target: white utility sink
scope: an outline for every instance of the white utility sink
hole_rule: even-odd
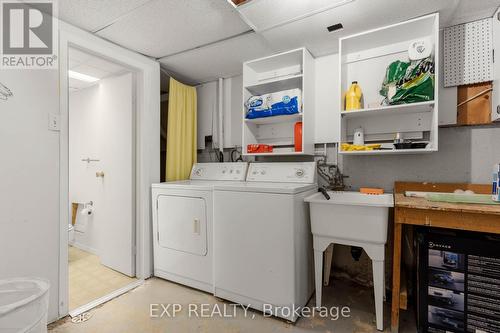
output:
[[[331,200],[327,200],[320,192],[306,198],[305,201],[310,203],[311,220],[312,234],[317,235],[359,241],[385,244],[387,239],[388,208],[393,206],[393,194],[372,195],[355,192],[340,192],[327,192]]]
[[[311,226],[313,238],[315,269],[316,301],[317,307],[321,307],[323,267],[323,251],[328,250],[325,262],[327,268],[325,273],[325,285],[330,275],[330,272],[333,244],[338,244],[362,247],[372,260],[376,314],[377,330],[383,330],[383,299],[385,290],[384,267],[385,245],[387,238],[389,208],[393,206],[393,194],[387,194],[373,195],[356,192],[328,192],[329,200],[319,192],[304,199],[310,204]]]

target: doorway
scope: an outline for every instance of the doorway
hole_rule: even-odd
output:
[[[131,255],[135,258],[135,275],[138,281],[97,300],[85,307],[79,307],[80,312],[86,311],[123,293],[141,284],[152,275],[151,198],[150,193],[152,184],[160,181],[160,161],[158,153],[160,149],[160,105],[160,67],[158,62],[131,51],[60,21],[59,26],[59,49],[60,133],[59,137],[60,147],[60,208],[59,212],[60,220],[59,285],[55,292],[59,300],[59,318],[65,317],[69,312],[69,278],[68,223],[72,217],[72,205],[69,194],[69,68],[69,49],[74,48],[119,65],[131,72],[135,78],[134,83],[135,101],[136,107],[134,127],[135,140],[133,144],[135,151],[134,177],[135,237]],[[104,173],[104,180],[110,180]],[[74,310],[70,315],[76,315]]]
[[[68,94],[69,106],[68,110],[69,136],[69,206],[70,214],[68,224],[68,288],[69,300],[68,305],[71,316],[85,311],[88,307],[116,291],[136,283],[135,262],[135,147],[135,76],[133,72],[118,64],[71,46],[68,50]]]

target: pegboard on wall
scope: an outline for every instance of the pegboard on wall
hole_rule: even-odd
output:
[[[493,78],[493,50],[492,27],[492,18],[481,20],[445,28],[444,33],[444,86],[449,87],[491,81]]]

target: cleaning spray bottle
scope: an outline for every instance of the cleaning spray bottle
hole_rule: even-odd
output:
[[[345,96],[345,111],[361,109],[361,103],[362,91],[357,81],[353,81],[346,93]]]

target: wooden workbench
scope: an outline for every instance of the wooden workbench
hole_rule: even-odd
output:
[[[431,202],[423,198],[413,198],[404,196],[405,191],[442,192],[452,192],[456,189],[471,190],[478,194],[486,194],[491,193],[491,185],[473,184],[452,184],[397,182],[394,187],[395,197],[394,230],[393,275],[391,328],[393,333],[397,333],[399,329],[400,295],[401,277],[401,254],[402,248],[401,244],[403,225],[412,225],[482,232],[500,234],[500,206],[496,205],[469,204],[451,203]]]

